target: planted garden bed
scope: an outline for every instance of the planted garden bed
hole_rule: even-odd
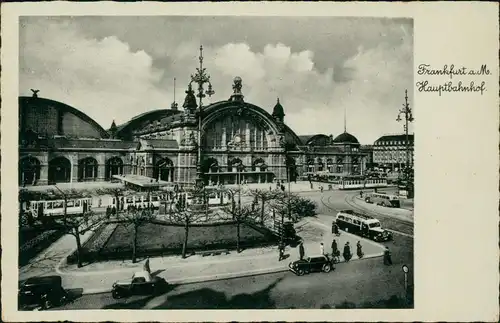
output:
[[[174,224],[162,221],[155,221],[139,227],[138,236],[138,249],[137,255],[141,257],[150,256],[170,255],[181,254],[185,232],[183,224]],[[103,229],[95,233],[99,237],[89,239],[89,247],[96,243],[91,241],[101,241],[108,240],[98,252],[95,248],[91,250],[85,246],[84,251],[86,261],[92,261],[118,259],[129,259],[133,253],[131,243],[133,236],[133,227],[127,223],[107,223]],[[191,252],[221,249],[236,249],[237,234],[236,223],[229,222],[216,224],[194,224],[190,226],[188,238],[188,251]],[[248,248],[276,244],[277,238],[269,230],[245,223],[241,223],[240,228],[240,248]],[[110,233],[109,239],[104,237]]]

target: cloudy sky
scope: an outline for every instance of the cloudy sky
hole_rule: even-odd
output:
[[[176,100],[182,105],[188,82],[198,64],[199,46],[203,43],[206,66],[216,94],[204,103],[226,100],[232,93],[232,79],[236,76],[243,78],[243,93],[247,102],[253,103],[271,112],[278,96],[285,109],[285,121],[299,135],[319,133],[338,135],[344,128],[344,110],[347,111],[347,131],[353,134],[363,143],[371,143],[383,134],[403,132],[402,125],[394,120],[404,101],[405,89],[409,89],[409,102],[413,107],[413,22],[409,19],[313,17],[199,17],[163,16],[159,17],[22,17],[20,21],[20,95],[31,95],[31,88],[40,89],[40,96],[63,102],[83,111],[107,129],[114,118],[119,125],[138,114],[156,109],[169,108],[174,98],[173,78],[177,78]]]

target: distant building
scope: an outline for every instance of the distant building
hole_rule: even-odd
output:
[[[373,156],[373,145],[361,145],[360,148],[361,151],[366,154],[366,168],[369,169],[373,169],[375,165],[374,163]]]
[[[388,169],[396,171],[396,170],[400,170],[406,167],[406,160],[407,138],[405,134],[399,134],[395,135],[384,135],[375,141],[373,147],[373,162],[380,168]],[[410,154],[410,168],[413,168],[414,152],[414,134],[408,134],[408,147]]]

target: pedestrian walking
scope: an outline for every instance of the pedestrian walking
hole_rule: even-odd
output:
[[[343,252],[343,256],[346,262],[350,261],[351,257],[352,259],[352,254],[350,248],[349,242],[346,242]]]
[[[320,188],[321,194],[323,191],[323,186],[321,184]]]
[[[341,235],[340,234],[338,223],[337,225],[335,221],[332,226],[333,233],[337,236]]]
[[[149,258],[148,257],[145,263],[143,268],[145,272],[146,270],[150,275],[151,273],[151,271],[149,262]]]
[[[359,259],[363,258],[364,254],[362,250],[362,247],[360,241],[358,241],[357,244],[357,255]]]
[[[337,243],[335,239],[333,239],[331,245],[332,255],[333,257],[337,257],[338,253],[338,247]]]
[[[303,242],[300,242],[299,247],[299,259],[302,260],[304,258],[305,252],[303,244]]]
[[[392,265],[391,253],[388,247],[386,245],[386,249],[384,251],[384,265]]]
[[[282,242],[280,242],[279,247],[279,261],[281,261],[284,257],[285,246],[284,245]]]
[[[363,196],[363,191],[361,189],[360,194],[361,199]]]
[[[324,245],[321,241],[320,246],[320,254],[323,255],[324,255]]]

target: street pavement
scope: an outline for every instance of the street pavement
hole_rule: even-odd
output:
[[[232,251],[228,254],[209,256],[194,255],[185,259],[175,256],[150,258],[150,268],[157,276],[165,278],[169,283],[186,283],[231,278],[273,272],[286,271],[289,262],[298,259],[298,248],[287,247],[285,251],[285,260],[279,260],[277,246],[263,248],[252,248],[239,253]],[[142,271],[144,260],[135,264],[130,261],[110,261],[90,264],[78,269],[75,265],[63,266],[63,263],[56,267],[56,272],[63,277],[63,283],[66,288],[84,288],[83,293],[92,293],[108,291],[116,280],[129,279],[136,271]],[[355,246],[357,241],[362,241],[363,250],[366,258],[383,256],[383,245],[346,233],[334,238],[331,233],[331,227],[315,219],[305,219],[296,224],[297,234],[303,238],[306,256],[320,255],[320,243],[324,242],[324,252],[331,253],[330,246],[333,238],[337,239],[338,247],[341,251],[345,243],[349,242],[352,247],[352,254],[356,253]],[[358,258],[355,254],[353,261]]]
[[[175,287],[168,295],[194,290],[192,286],[213,286],[225,286],[225,291],[241,292],[245,289],[235,287],[232,282],[241,280],[244,286],[245,282],[257,280],[263,282],[251,286],[260,286],[267,280],[273,287],[255,291],[255,296],[246,292],[244,296],[263,297],[263,291],[276,291],[277,299],[284,299],[267,308],[279,308],[288,307],[307,308],[306,304],[312,304],[313,300],[306,301],[287,294],[294,284],[295,278],[286,272],[288,263],[298,257],[296,249],[287,249],[288,259],[279,262],[276,248],[248,249],[239,254],[233,253],[226,255],[204,257],[196,256],[182,260],[178,257],[155,258],[150,260],[152,271],[165,278]],[[353,247],[357,240],[361,241],[366,255],[379,258],[357,260],[346,264],[339,264],[334,277],[342,277],[335,283],[322,285],[321,278],[311,278],[330,274],[316,274],[302,280],[308,282],[301,287],[313,290],[315,295],[328,294],[335,290],[335,295],[342,295],[349,302],[351,290],[359,290],[360,286],[352,277],[362,280],[367,285],[374,300],[384,296],[392,296],[378,290],[400,290],[396,281],[391,281],[391,275],[383,276],[394,270],[381,265],[381,249],[379,245],[349,234],[343,233],[339,239],[339,250],[348,239]],[[297,229],[299,235],[304,235],[306,254],[319,254],[319,242],[325,243],[325,252],[330,252],[331,235],[330,228],[331,222],[337,211],[351,206],[347,201],[355,200],[356,192],[326,191],[322,193],[306,191],[299,194],[311,198],[317,202],[319,215],[315,218],[298,224]],[[132,264],[126,262],[90,265],[80,269],[64,268],[63,256],[54,268],[55,272],[62,275],[64,286],[79,292],[91,292],[108,291],[113,281],[130,277],[134,271],[142,269],[142,263]],[[390,245],[394,256],[400,259],[411,268],[413,267],[413,242],[409,234],[397,236],[394,242],[386,243]],[[106,301],[107,294],[92,296],[86,295],[73,303],[81,308],[100,308],[117,303]],[[233,298],[241,296],[228,294],[224,302],[219,295],[212,295],[226,306],[233,306]],[[21,279],[39,271],[21,269]],[[124,305],[115,305],[135,308],[133,304],[135,298],[129,298]],[[165,304],[157,300],[155,304],[156,308],[162,308]],[[337,303],[338,296],[333,303],[318,304],[332,307]],[[338,284],[346,284],[351,287],[338,289]],[[95,301],[102,298],[102,304],[94,304]],[[384,225],[384,220],[380,219],[383,225],[391,229],[391,225]],[[141,305],[149,306],[151,299]],[[354,272],[343,269],[344,267],[354,269]],[[328,282],[336,281],[329,276]],[[50,274],[50,270],[46,270],[43,274]],[[378,284],[383,284],[386,288],[381,288]],[[213,308],[208,301],[206,306]],[[231,278],[243,276],[247,278]],[[54,264],[53,258],[49,264]],[[274,284],[271,279],[277,279]],[[169,299],[169,306],[173,304]]]
[[[384,266],[381,258],[374,258],[338,264],[335,270],[329,273],[315,273],[299,277],[289,271],[238,278],[188,284],[173,284],[167,293],[156,297],[138,296],[117,300],[113,299],[110,293],[83,295],[71,303],[53,310],[100,309],[284,309],[290,308],[303,309],[336,308],[384,308],[399,307],[390,298],[394,296],[405,297],[404,277],[401,268],[403,264],[413,269],[413,239],[398,235],[393,242],[385,243],[392,250],[393,266]],[[408,278],[408,287],[413,286],[413,273],[411,269]]]

